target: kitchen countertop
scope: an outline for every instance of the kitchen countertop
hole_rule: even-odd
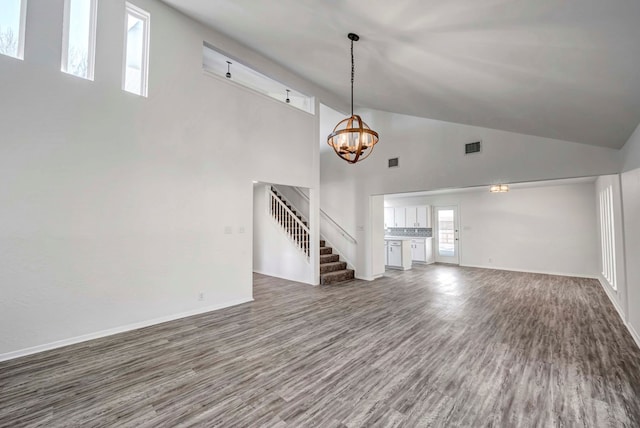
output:
[[[403,240],[422,239],[429,239],[431,238],[424,237],[420,237],[400,236],[385,236],[384,239],[387,240]]]

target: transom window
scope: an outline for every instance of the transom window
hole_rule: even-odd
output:
[[[27,0],[0,0],[0,54],[20,59],[24,59],[24,41],[26,12],[26,4]]]

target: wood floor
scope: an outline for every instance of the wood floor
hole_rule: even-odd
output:
[[[185,426],[358,427],[362,426],[505,427],[640,427],[640,353],[598,283],[592,280],[434,265],[403,272],[392,272],[374,282],[352,281],[340,286],[317,288],[255,275],[255,302],[19,359],[0,364],[0,426],[164,427]]]

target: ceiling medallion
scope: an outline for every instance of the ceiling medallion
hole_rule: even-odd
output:
[[[371,153],[379,138],[378,133],[370,129],[368,125],[362,121],[361,116],[353,114],[353,93],[355,68],[354,64],[353,43],[359,40],[359,36],[353,33],[349,33],[348,37],[351,42],[351,116],[338,123],[327,139],[329,145],[332,146],[337,155],[349,163],[354,164],[367,158]]]

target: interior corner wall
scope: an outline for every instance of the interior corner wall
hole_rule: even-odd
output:
[[[623,172],[632,170],[640,167],[640,126],[639,124],[635,131],[623,147],[620,152],[622,167]]]
[[[271,216],[268,209],[270,202],[268,191],[269,185],[259,184],[254,186],[253,219],[253,271],[262,274],[315,285],[313,267],[307,257],[288,236],[281,226]]]
[[[151,13],[149,98],[142,98],[121,90],[125,0],[99,1],[95,81],[88,81],[60,72],[64,0],[28,1],[24,62],[0,55],[0,130],[0,207],[0,284],[0,359],[6,359],[127,329],[252,300],[252,180],[308,187],[317,186],[317,117],[202,71],[202,45],[204,40],[239,58],[250,57],[249,63],[284,82],[295,81],[299,90],[312,94],[322,90],[156,0],[137,0],[135,4]]]
[[[621,174],[621,182],[624,224],[624,238],[626,267],[627,305],[626,303],[627,313],[627,324],[635,337],[636,342],[640,347],[640,262],[640,221],[640,168],[626,171]]]
[[[596,207],[597,221],[598,277],[605,290],[613,302],[623,319],[626,319],[628,312],[628,294],[626,277],[625,272],[625,227],[623,223],[623,205],[622,198],[621,177],[618,173],[613,175],[599,176],[595,184],[595,195],[597,203]],[[600,210],[599,196],[602,191],[611,186],[613,199],[613,220],[615,261],[616,267],[615,271],[616,279],[616,288],[615,290],[603,275],[604,269],[603,265],[601,229],[602,222]]]
[[[566,184],[525,188],[513,188],[507,193],[490,193],[486,188],[458,191],[453,193],[421,197],[399,197],[387,196],[384,203],[388,206],[406,206],[427,205],[432,208],[436,206],[458,206],[459,222],[460,265],[487,268],[597,278],[597,253],[596,206],[594,182]]]
[[[370,226],[368,209],[370,195],[375,195],[474,186],[493,183],[509,183],[612,174],[618,173],[620,164],[617,150],[496,130],[366,109],[357,111],[366,123],[380,134],[380,140],[373,152],[364,162],[352,165],[341,160],[328,148],[321,151],[320,171],[322,208],[358,239],[356,271],[367,277],[373,274],[370,252],[379,249],[360,245]],[[335,127],[335,118],[342,116],[334,111],[333,115],[321,115],[320,126],[325,136]],[[464,155],[464,143],[482,141],[482,151],[474,155]],[[399,157],[399,168],[387,168],[387,159]]]

